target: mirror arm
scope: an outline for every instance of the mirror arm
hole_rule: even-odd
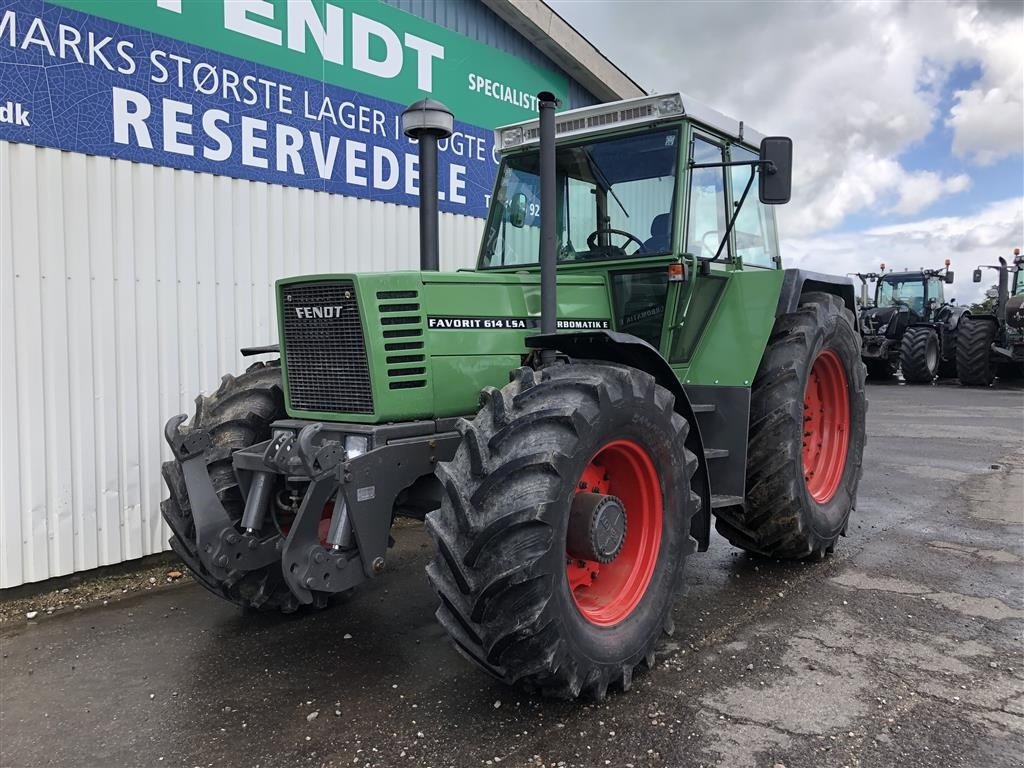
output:
[[[775,165],[772,161],[760,160],[722,162],[712,163],[695,163],[691,161],[688,168],[712,168],[723,167],[746,166],[758,166],[762,165],[766,166],[766,171],[770,174],[774,174],[776,171]]]
[[[737,220],[739,214],[751,188],[756,174],[756,165],[760,165],[762,161],[734,163],[736,165],[751,165],[750,176],[740,199],[736,205],[720,244],[712,262],[718,260],[731,234]]]

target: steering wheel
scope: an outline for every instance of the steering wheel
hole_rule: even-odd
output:
[[[619,248],[625,253],[625,247],[631,241],[636,242],[639,248],[643,249],[643,242],[634,235],[626,231],[612,228],[599,228],[591,233],[588,237],[586,243],[589,250],[593,251],[598,248],[597,239],[601,234],[615,234],[627,238],[626,242]]]

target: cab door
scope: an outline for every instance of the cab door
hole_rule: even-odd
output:
[[[674,322],[668,334],[668,360],[675,365],[688,363],[712,314],[728,283],[724,267],[731,257],[731,243],[726,243],[716,263],[723,265],[721,270],[712,269],[711,265],[728,225],[727,208],[726,167],[691,168],[689,172],[683,246],[684,257],[689,259],[689,283],[679,291]],[[726,159],[724,144],[710,136],[694,133],[691,139],[688,164],[721,163]]]

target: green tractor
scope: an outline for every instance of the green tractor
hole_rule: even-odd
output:
[[[999,264],[975,268],[972,282],[981,283],[983,268],[994,269],[998,271],[998,282],[993,295],[987,296],[994,301],[992,313],[970,313],[961,320],[957,357],[958,374],[961,384],[969,386],[989,386],[997,375],[1004,380],[1014,380],[1024,377],[1024,281],[1021,277],[1024,261],[1019,248],[1013,250],[1013,263],[1009,265],[1003,257],[999,257]],[[1009,277],[1013,275],[1011,289]]]
[[[280,362],[257,363],[198,401],[192,421],[177,415],[164,429],[175,458],[162,468],[170,493],[161,510],[173,533],[171,545],[208,591],[250,610],[313,608],[386,572],[391,525],[400,516],[424,521],[436,547],[426,574],[439,599],[437,618],[463,655],[503,681],[559,698],[602,698],[609,688],[628,688],[639,664],[653,665],[656,639],[671,630],[686,557],[709,546],[711,523],[734,545],[762,557],[823,558],[845,533],[861,473],[866,403],[851,281],[780,266],[773,204],[789,201],[792,144],[787,138],[767,137],[675,93],[555,113],[555,98],[541,93],[539,118],[495,132],[502,158],[475,270],[437,272],[436,139],[451,130],[451,114],[432,101],[408,109],[406,131],[419,139],[421,158],[421,271],[306,275],[277,282]]]
[[[886,272],[884,262],[879,273],[855,273],[861,282],[860,321],[862,337],[862,357],[871,378],[881,380],[891,378],[899,368],[908,384],[931,383],[936,377],[951,378],[956,376],[956,356],[958,329],[966,309],[944,298],[944,285],[952,283],[954,278],[947,259],[944,268],[897,272]],[[868,281],[875,282],[874,301],[868,300]]]

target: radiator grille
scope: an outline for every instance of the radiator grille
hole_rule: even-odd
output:
[[[389,390],[418,389],[426,386],[425,355],[423,351],[423,323],[417,291],[407,290],[403,291],[383,291],[377,293],[378,305],[385,344],[388,384]],[[391,354],[395,352],[404,354]]]
[[[281,288],[285,352],[290,403],[294,409],[315,411],[372,414],[374,409],[368,361],[355,287],[351,279],[326,282],[286,285]]]

